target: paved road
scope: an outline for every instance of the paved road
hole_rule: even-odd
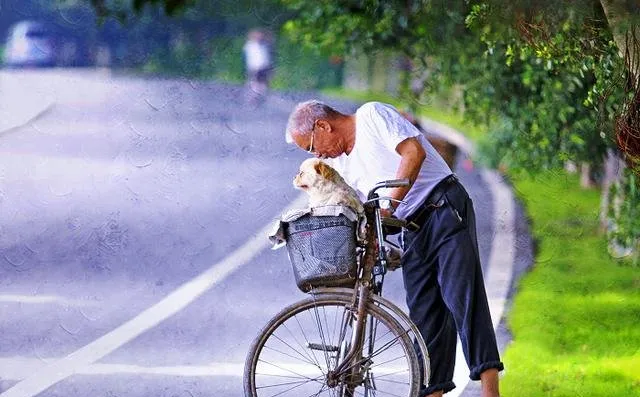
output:
[[[53,71],[29,76],[15,99],[24,103],[14,118],[38,117],[25,125],[0,131],[0,376],[0,396],[152,396],[241,396],[241,370],[247,348],[260,326],[285,305],[303,297],[294,284],[285,252],[268,250],[264,228],[298,197],[290,182],[305,154],[283,143],[283,128],[293,99],[300,99],[299,94],[271,98],[263,107],[248,110],[238,87],[184,80],[136,79],[92,72],[74,73]],[[480,170],[457,170],[476,204],[482,262],[491,263],[491,242],[496,234],[492,193]],[[403,306],[403,293],[399,273],[389,276],[387,295]],[[0,110],[6,114],[11,99],[3,89]],[[3,76],[1,89],[25,76]],[[45,110],[29,116],[24,104]],[[354,110],[352,104],[336,103],[344,111]]]

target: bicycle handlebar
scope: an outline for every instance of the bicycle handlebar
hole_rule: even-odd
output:
[[[384,188],[388,188],[405,187],[410,186],[410,181],[407,177],[402,179],[398,179],[383,181],[376,184],[368,193],[367,200],[374,198],[375,192],[379,189]]]
[[[379,202],[381,199],[402,202],[402,201],[394,199],[390,197],[379,197],[376,191],[382,188],[408,187],[412,184],[407,177],[402,179],[387,180],[378,183],[369,191],[365,205],[369,204],[373,204],[373,212],[368,215],[367,219],[372,228],[372,239],[377,242],[369,241],[369,247],[374,244],[373,252],[377,252],[375,262],[372,268],[372,275],[375,281],[376,276],[382,276],[386,273],[387,261],[387,254],[383,248],[385,241],[385,234],[383,228],[383,223],[390,227],[401,228],[407,225],[406,221],[402,220],[392,221],[394,220],[382,220]],[[375,282],[377,288],[380,292],[382,285],[382,281]],[[375,249],[376,245],[379,249]]]

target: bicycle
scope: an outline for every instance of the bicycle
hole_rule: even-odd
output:
[[[266,324],[250,347],[244,368],[244,389],[246,397],[288,396],[371,396],[386,395],[416,397],[422,382],[428,384],[430,371],[427,347],[416,326],[400,308],[382,296],[384,277],[388,269],[388,242],[385,229],[407,227],[406,221],[393,218],[381,218],[379,201],[391,199],[377,195],[377,189],[408,186],[408,179],[381,181],[370,191],[364,204],[366,224],[364,238],[358,238],[358,225],[343,216],[313,223],[314,217],[307,218],[302,228],[305,239],[320,233],[319,240],[333,251],[331,255],[313,252],[313,248],[297,245],[290,249],[289,254],[299,287],[311,296],[283,309]],[[334,232],[347,230],[342,237]],[[312,260],[314,255],[323,257],[318,261]]]

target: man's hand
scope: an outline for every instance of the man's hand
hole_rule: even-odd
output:
[[[389,217],[391,217],[393,213],[392,212],[390,209],[382,209],[381,207],[380,212],[380,214],[382,218]]]

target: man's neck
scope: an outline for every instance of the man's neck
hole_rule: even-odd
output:
[[[349,115],[344,118],[342,128],[344,132],[344,141],[345,146],[344,150],[345,154],[349,155],[352,151],[355,145],[356,135],[356,128],[355,115]]]

